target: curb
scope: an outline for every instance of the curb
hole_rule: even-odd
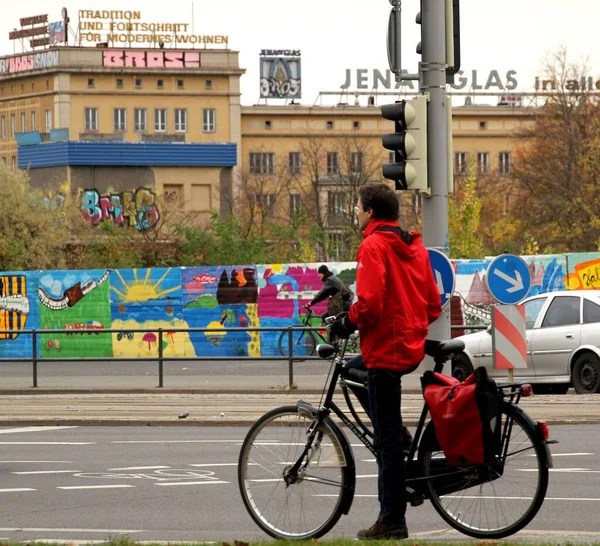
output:
[[[176,389],[172,388],[136,389],[65,389],[59,388],[55,389],[30,387],[26,389],[0,389],[0,396],[31,395],[113,395],[142,394],[153,395],[176,394],[194,394],[198,395],[205,394],[209,395],[220,394],[226,395],[245,394],[259,395],[263,394],[288,395],[292,396],[309,394],[312,395],[321,394],[323,389],[259,389]],[[422,390],[410,389],[402,389],[402,394],[421,394]]]

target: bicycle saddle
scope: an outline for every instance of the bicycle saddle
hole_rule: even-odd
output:
[[[465,347],[464,341],[458,339],[441,341],[431,340],[425,340],[425,353],[435,359],[448,357],[452,354],[460,353]]]

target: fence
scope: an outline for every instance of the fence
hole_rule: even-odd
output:
[[[158,388],[164,387],[164,363],[174,361],[212,361],[251,360],[281,361],[286,359],[288,363],[288,376],[289,386],[294,385],[294,361],[321,360],[317,355],[294,355],[294,343],[293,332],[302,331],[323,331],[323,326],[308,327],[304,326],[291,326],[289,327],[273,327],[219,328],[224,332],[265,332],[272,331],[287,332],[288,346],[288,355],[274,356],[232,356],[165,356],[163,342],[165,333],[204,333],[212,330],[208,328],[178,328],[100,329],[94,330],[92,334],[99,335],[105,334],[150,333],[156,335],[157,345],[156,356],[142,357],[101,357],[53,358],[38,356],[39,336],[43,334],[75,334],[73,329],[40,329],[18,330],[20,336],[31,335],[31,358],[0,358],[0,362],[32,362],[32,387],[38,387],[38,363],[43,362],[98,362],[157,361]],[[487,325],[452,325],[450,329],[476,330],[487,329]],[[0,334],[14,334],[16,330],[0,330]]]

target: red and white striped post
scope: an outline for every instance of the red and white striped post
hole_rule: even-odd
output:
[[[527,368],[527,352],[526,333],[525,310],[523,305],[497,305],[492,307],[492,346],[494,369],[508,369],[508,381],[513,382],[514,368]]]

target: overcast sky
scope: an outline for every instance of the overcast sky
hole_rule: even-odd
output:
[[[302,53],[302,104],[314,104],[320,91],[338,91],[345,80],[347,67],[353,70],[352,88],[356,87],[355,79],[356,69],[369,69],[368,81],[371,86],[371,69],[387,69],[386,32],[390,4],[388,0],[303,0],[294,2],[277,0],[171,0],[162,3],[155,0],[99,1],[23,0],[19,2],[3,1],[0,23],[0,55],[12,54],[15,46],[8,38],[8,32],[19,25],[19,18],[47,13],[51,21],[59,20],[62,6],[68,9],[72,27],[77,28],[78,10],[140,10],[144,22],[185,23],[192,23],[192,8],[195,34],[229,35],[229,48],[240,51],[240,65],[247,70],[242,79],[242,104],[255,104],[259,98],[259,53],[262,48],[300,49]],[[600,55],[597,51],[597,26],[600,19],[600,2],[592,0],[461,0],[462,68],[469,73],[477,69],[480,84],[485,84],[491,70],[496,70],[505,83],[507,70],[515,70],[519,90],[532,90],[535,76],[540,74],[543,56],[564,45],[573,59],[588,57],[595,81],[599,77]],[[404,0],[402,4],[403,22],[403,67],[412,73],[417,70],[415,47],[420,38],[419,28],[414,21],[420,0]],[[16,53],[22,50],[17,42]]]

